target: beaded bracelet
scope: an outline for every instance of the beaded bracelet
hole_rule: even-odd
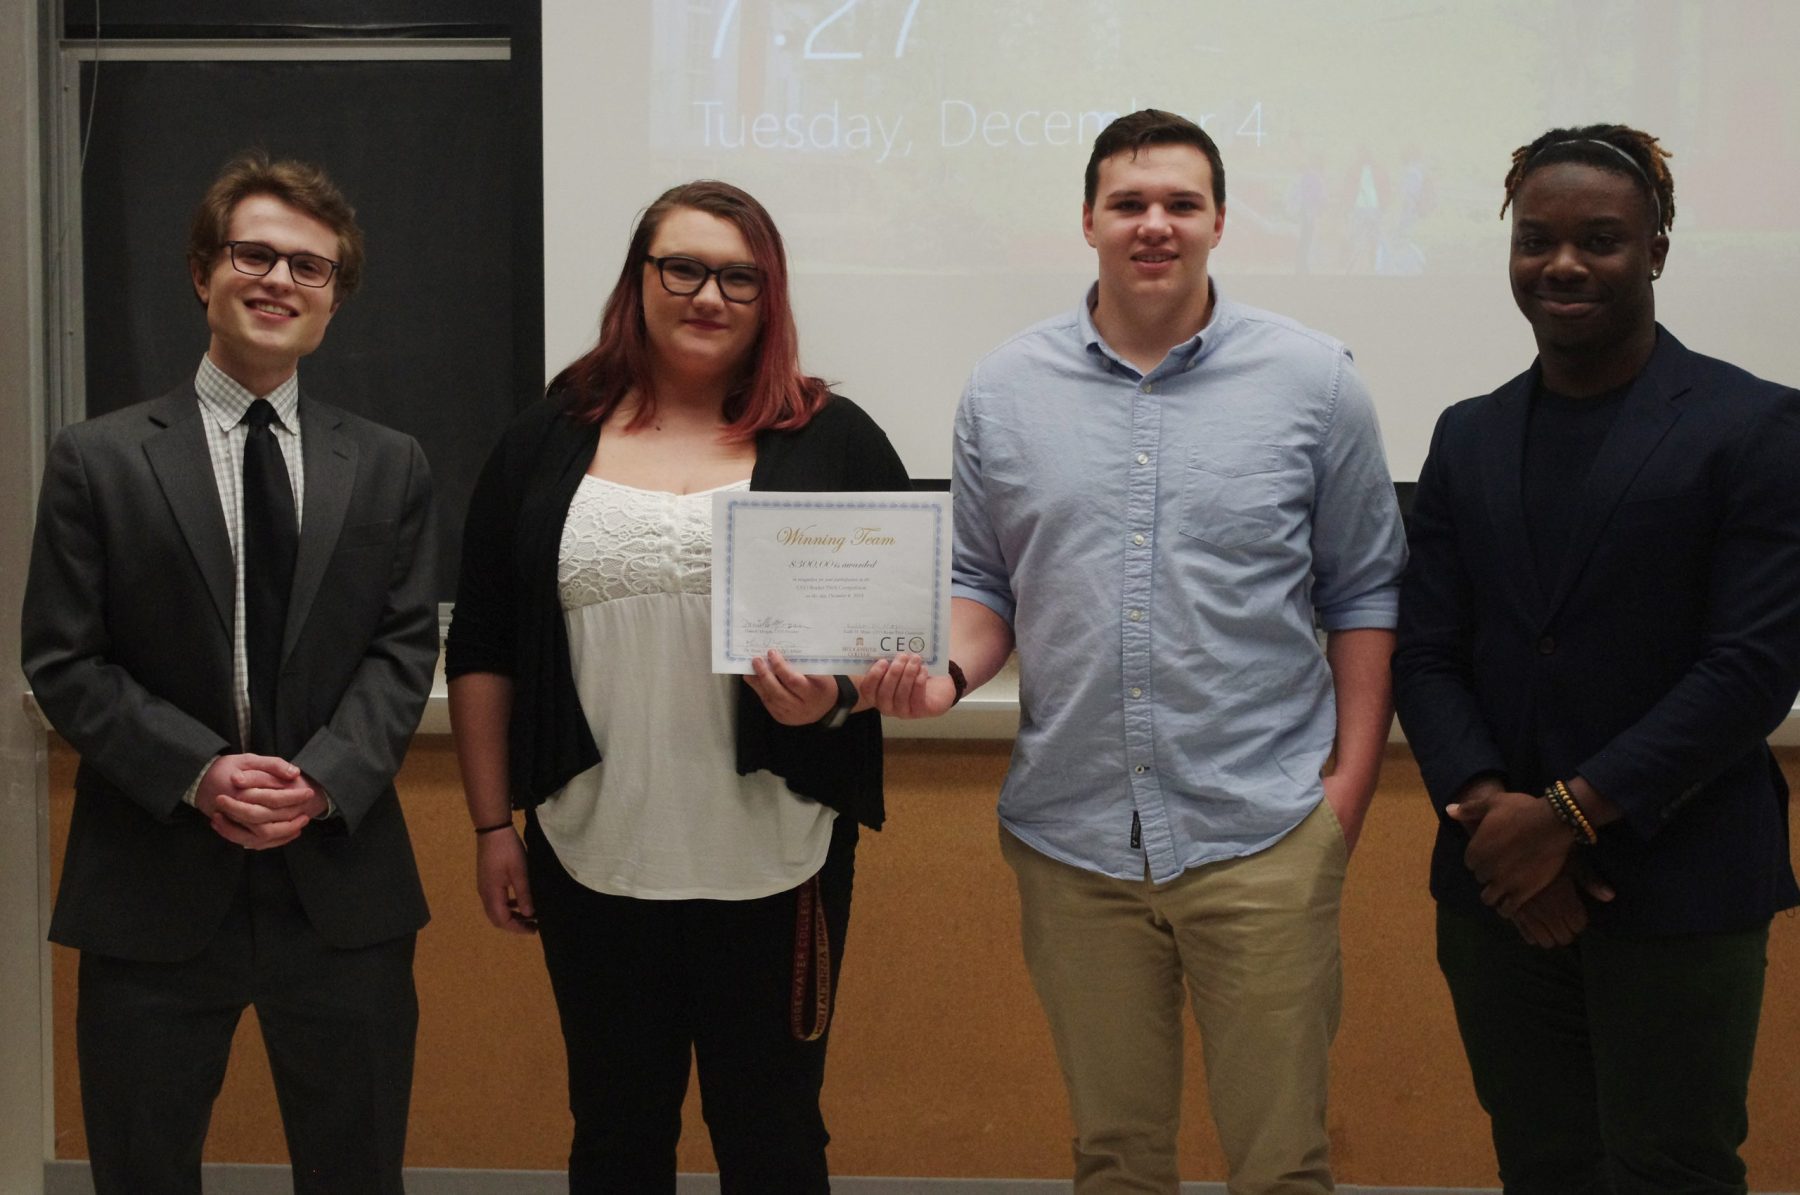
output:
[[[1597,843],[1597,834],[1592,824],[1565,783],[1559,780],[1546,787],[1543,795],[1558,818],[1566,825],[1577,840],[1588,845]]]
[[[1572,813],[1567,810],[1552,784],[1544,789],[1542,796],[1555,815],[1570,831],[1577,841],[1581,841],[1583,837]]]
[[[1581,834],[1587,844],[1592,845],[1598,840],[1596,828],[1565,781],[1555,781],[1554,786],[1579,824]]]

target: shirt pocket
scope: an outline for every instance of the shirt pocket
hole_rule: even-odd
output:
[[[1249,545],[1272,535],[1281,525],[1281,450],[1275,446],[1246,443],[1224,443],[1193,449],[1188,456],[1178,529],[1184,535],[1219,548],[1234,548]]]

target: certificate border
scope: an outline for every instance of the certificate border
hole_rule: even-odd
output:
[[[731,577],[735,562],[736,516],[739,507],[794,509],[863,510],[929,510],[933,516],[932,583],[934,595],[931,634],[932,654],[920,656],[928,666],[937,664],[946,652],[940,625],[944,612],[935,598],[942,583],[945,508],[936,495],[927,498],[895,501],[833,501],[760,498],[753,493],[728,498],[726,505],[725,587],[724,658],[734,663],[747,662],[755,657],[735,651],[733,647],[734,627]],[[885,655],[866,656],[817,656],[787,657],[791,664],[841,664],[865,667]]]

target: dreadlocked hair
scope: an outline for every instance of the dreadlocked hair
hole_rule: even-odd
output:
[[[1581,127],[1554,129],[1512,152],[1511,165],[1504,182],[1505,198],[1499,213],[1503,218],[1526,178],[1538,168],[1561,162],[1576,162],[1631,177],[1652,201],[1660,233],[1672,226],[1675,214],[1673,178],[1666,163],[1672,155],[1660,146],[1658,137],[1620,124],[1598,124]]]

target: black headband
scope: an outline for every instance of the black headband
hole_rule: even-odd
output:
[[[1646,183],[1655,208],[1657,227],[1660,231],[1663,227],[1660,199],[1656,186],[1638,160],[1619,146],[1599,138],[1579,138],[1551,143],[1541,148],[1530,160],[1534,160],[1550,150],[1565,146],[1580,145],[1594,145],[1603,147],[1615,154],[1626,163],[1635,174]]]

